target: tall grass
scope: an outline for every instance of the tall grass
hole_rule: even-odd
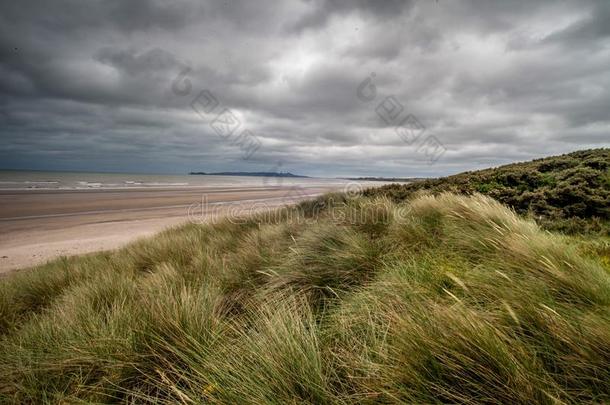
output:
[[[331,196],[278,212],[275,216],[256,215],[237,224],[224,221],[208,225],[186,225],[114,252],[61,260],[15,274],[0,280],[0,398],[5,402],[278,403],[597,403],[610,401],[610,273],[605,264],[606,240],[584,244],[546,232],[488,197],[441,194],[398,204],[382,198],[372,199]]]
[[[494,168],[465,172],[450,176],[434,179],[427,179],[406,184],[396,183],[366,190],[365,194],[372,196],[385,195],[398,202],[409,199],[421,192],[434,193],[451,192],[461,194],[483,193],[511,207],[520,214],[529,216],[545,229],[568,234],[580,235],[586,233],[593,235],[610,236],[610,148],[601,148],[573,152],[568,154],[548,157],[527,162],[514,163]]]

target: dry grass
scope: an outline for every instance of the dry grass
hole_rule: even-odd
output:
[[[64,259],[0,280],[0,398],[5,402],[35,403],[80,402],[223,403],[553,403],[610,402],[610,273],[607,264],[607,240],[581,242],[545,232],[488,197],[439,194],[396,205],[386,199],[351,199],[334,195],[268,216],[255,216],[238,225],[224,221],[210,225],[187,225],[111,253]]]

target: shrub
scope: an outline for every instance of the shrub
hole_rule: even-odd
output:
[[[424,191],[434,194],[449,192],[466,194],[483,193],[513,208],[517,213],[530,216],[538,221],[545,229],[570,233],[590,232],[610,236],[610,149],[596,149],[575,152],[568,154],[472,172],[467,172],[442,178],[419,181],[405,185],[393,184],[379,188],[366,190],[365,195],[372,196],[386,196],[396,201],[403,201],[414,197],[419,192]],[[570,226],[576,224],[588,224],[583,227]]]

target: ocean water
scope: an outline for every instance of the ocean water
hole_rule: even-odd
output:
[[[242,176],[177,175],[137,174],[103,173],[24,171],[12,171],[0,170],[0,190],[68,190],[91,189],[119,189],[174,188],[225,187],[255,187],[294,186],[298,185],[309,186],[329,186],[347,184],[348,180],[313,178],[285,178]]]

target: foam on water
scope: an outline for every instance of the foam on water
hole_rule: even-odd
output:
[[[307,185],[307,186],[345,184],[348,180],[334,179],[302,178],[284,178],[241,176],[178,175],[130,174],[106,173],[52,172],[32,171],[0,171],[0,190],[94,190],[164,188],[234,187],[273,187]]]

